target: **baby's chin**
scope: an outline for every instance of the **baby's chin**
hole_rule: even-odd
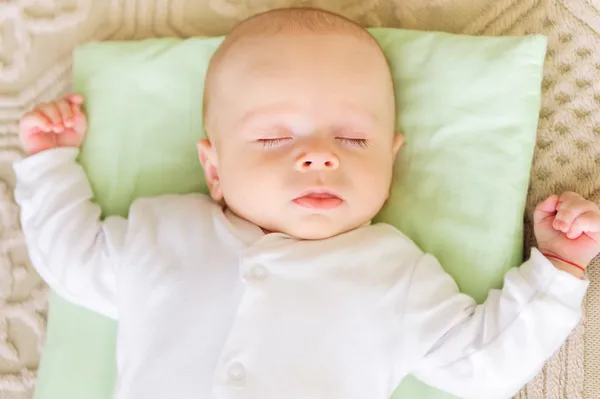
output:
[[[308,217],[304,217],[298,220],[290,221],[289,224],[280,224],[273,230],[263,228],[263,231],[277,231],[301,240],[320,240],[330,238],[361,227],[370,222],[370,220],[365,220],[349,221],[348,219],[342,220],[335,220],[338,218],[330,218],[324,215],[312,215]]]

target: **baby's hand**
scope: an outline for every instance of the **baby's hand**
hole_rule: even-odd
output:
[[[19,129],[19,138],[25,151],[30,155],[43,151],[59,147],[81,147],[87,128],[87,119],[80,107],[83,102],[83,98],[75,93],[53,102],[40,104],[32,111],[24,115],[20,122]]]
[[[534,214],[534,229],[539,249],[542,253],[550,255],[551,261],[553,255],[584,268],[588,265],[593,258],[600,252],[600,210],[596,204],[583,198],[574,192],[565,192],[559,197],[554,194],[538,205]],[[573,272],[567,267],[568,263],[562,261],[560,268]]]

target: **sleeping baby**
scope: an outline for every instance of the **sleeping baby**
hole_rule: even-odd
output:
[[[16,195],[32,264],[53,289],[69,300],[118,321],[116,399],[387,399],[405,376],[411,373],[426,383],[464,398],[506,398],[518,391],[565,341],[580,319],[580,305],[588,286],[583,271],[600,249],[600,212],[596,205],[571,192],[550,196],[535,209],[534,222],[538,248],[532,248],[530,260],[507,273],[503,290],[492,291],[483,306],[461,292],[433,256],[423,253],[408,237],[390,225],[369,223],[388,199],[395,157],[403,143],[403,136],[395,131],[395,100],[391,73],[379,45],[367,31],[343,17],[313,9],[285,9],[262,13],[238,24],[213,56],[206,76],[204,118],[208,138],[197,145],[211,197],[195,194],[136,199],[127,218],[109,217],[102,221],[89,182],[77,159],[87,126],[82,97],[75,94],[39,106],[21,119],[20,138],[28,157],[16,163]]]

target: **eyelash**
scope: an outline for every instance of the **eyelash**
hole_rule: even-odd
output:
[[[343,144],[347,144],[355,147],[362,148],[368,148],[370,144],[368,140],[364,139],[357,139],[351,138],[337,137],[336,139],[343,143]]]
[[[267,149],[275,147],[291,139],[290,137],[287,137],[283,138],[263,139],[258,139],[257,142],[263,146],[263,148]]]
[[[263,139],[259,139],[256,141],[264,147],[262,148],[268,149],[273,148],[288,141],[293,138],[288,137],[283,138]],[[353,146],[359,148],[368,148],[370,144],[368,140],[364,139],[359,139],[340,137],[336,137],[341,143]]]

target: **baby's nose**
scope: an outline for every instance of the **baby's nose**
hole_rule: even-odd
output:
[[[330,152],[309,152],[304,154],[297,159],[295,167],[297,171],[312,171],[331,170],[335,170],[339,168],[340,161],[338,157],[334,154]]]

